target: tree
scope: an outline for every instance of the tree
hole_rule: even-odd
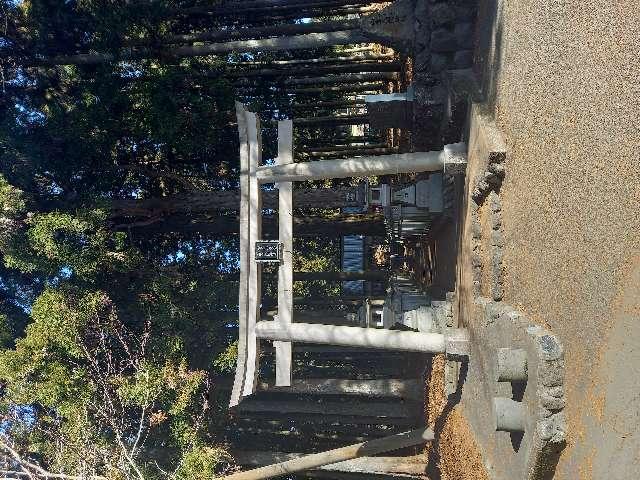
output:
[[[228,70],[238,71],[249,58],[229,49],[253,44],[251,61],[261,63],[347,56],[330,47],[339,21],[304,27],[293,21],[288,32],[321,30],[310,37],[240,43],[220,43],[204,56],[200,46],[171,44],[165,53],[165,42],[192,42],[218,32],[240,39],[272,35],[274,16],[294,15],[289,7],[240,24],[238,16],[187,16],[180,2],[125,2],[116,6],[99,0],[59,3],[31,0],[17,6],[6,2],[7,30],[0,44],[5,89],[0,104],[0,403],[2,418],[0,446],[12,473],[22,478],[193,478],[198,474],[212,476],[227,464],[224,456],[226,400],[210,381],[233,368],[235,334],[231,318],[237,308],[237,288],[226,276],[237,272],[238,246],[234,233],[237,228],[238,149],[232,102],[238,98],[260,111],[281,119],[294,100],[266,81],[245,92],[234,87]],[[297,271],[339,271],[340,232],[385,233],[379,216],[336,215],[335,209],[356,204],[335,196],[354,188],[338,182],[306,185],[295,192],[298,206],[316,205],[319,220],[298,214],[297,231],[314,234],[296,239]],[[336,295],[340,288],[324,279],[296,284],[296,295]],[[275,157],[274,123],[264,122],[264,159]],[[327,91],[317,98],[325,102],[352,102],[342,91]],[[340,2],[324,0],[306,5],[313,13],[327,12]],[[49,60],[59,55],[81,61],[62,67]],[[306,126],[296,132],[299,143],[315,131]],[[265,216],[265,232],[274,231],[273,217]],[[274,282],[266,282],[265,295],[273,297]],[[265,191],[266,206],[274,202],[275,192]],[[276,45],[278,53],[258,49]],[[227,52],[218,57],[208,54],[214,51]]]
[[[26,337],[18,341],[16,348],[0,354],[0,377],[6,380],[12,402],[30,406],[28,414],[37,419],[32,429],[24,431],[19,422],[7,422],[0,448],[10,455],[20,470],[46,477],[35,463],[19,452],[28,444],[40,444],[41,452],[47,459],[48,468],[54,473],[72,470],[80,473],[77,477],[101,477],[148,478],[148,473],[161,473],[161,465],[171,465],[167,458],[158,463],[150,463],[151,456],[142,453],[169,444],[164,450],[167,456],[200,455],[215,465],[225,454],[223,450],[207,450],[202,442],[207,403],[202,401],[200,410],[193,408],[194,398],[205,397],[206,372],[189,370],[178,354],[172,360],[160,353],[170,346],[158,344],[161,337],[152,334],[152,319],[148,317],[136,329],[125,325],[110,298],[103,292],[62,288],[46,290],[34,305],[33,322],[28,328]],[[4,406],[10,412],[18,407],[14,404]]]
[[[162,56],[174,59],[213,55],[228,54],[238,52],[248,53],[259,52],[272,52],[311,49],[329,46],[354,44],[368,42],[367,38],[360,30],[352,29],[321,33],[313,33],[281,37],[267,38],[255,40],[240,40],[221,43],[212,43],[201,45],[170,47],[155,51],[148,48],[130,49],[123,50],[113,53],[82,53],[67,55],[57,55],[49,57],[33,59],[17,58],[16,62],[23,66],[87,65],[93,65],[106,63],[146,59],[155,56]]]

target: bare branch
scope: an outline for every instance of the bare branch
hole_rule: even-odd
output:
[[[0,448],[7,452],[13,459],[23,472],[8,471],[6,472],[19,478],[27,477],[34,480],[39,478],[48,479],[77,480],[107,480],[106,477],[94,475],[95,476],[77,476],[58,473],[53,473],[48,471],[36,464],[25,459],[14,449],[6,442],[0,438]]]

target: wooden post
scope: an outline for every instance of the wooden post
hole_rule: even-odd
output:
[[[373,473],[382,474],[424,475],[428,459],[427,455],[413,455],[415,456],[391,457],[363,457],[320,467],[323,471],[334,472]],[[231,452],[234,459],[239,465],[254,466],[262,466],[303,457],[303,453],[293,453],[262,451],[251,451],[238,450]]]
[[[389,276],[389,272],[381,270],[380,271],[372,270],[367,271],[347,271],[325,272],[295,272],[292,278],[296,281],[312,281],[316,280],[335,281],[355,281],[359,280],[383,282],[388,280]]]
[[[293,245],[293,184],[289,182],[282,182],[278,184],[279,194],[279,240],[282,244],[283,252],[283,258],[278,270],[278,315],[277,320],[280,325],[287,326],[292,322],[293,306],[293,261],[292,257]],[[276,353],[276,386],[291,386],[292,374],[292,346],[291,342],[274,341]],[[293,163],[293,127],[291,119],[278,122],[278,152],[277,165],[283,165]]]
[[[245,111],[249,144],[249,268],[248,290],[247,343],[247,356],[251,360],[247,362],[243,396],[251,395],[255,390],[257,379],[259,356],[259,341],[255,333],[256,322],[260,315],[260,309],[262,292],[261,283],[261,264],[255,261],[255,243],[262,238],[262,206],[260,189],[256,173],[261,162],[262,150],[260,123],[259,117],[254,113]]]
[[[444,353],[465,356],[469,354],[469,335],[465,329],[451,329],[445,334],[416,332],[343,326],[338,326],[317,324],[293,323],[286,328],[279,326],[277,322],[269,321],[261,321],[256,324],[255,332],[258,337],[263,339],[309,343],[344,346],[349,346],[390,350],[429,353]]]
[[[423,398],[423,382],[419,379],[392,379],[368,380],[328,379],[320,378],[318,379],[303,379],[293,381],[290,387],[284,387],[263,382],[258,385],[258,390],[310,395],[353,395],[378,398],[385,397],[419,400]]]
[[[466,157],[466,153],[460,153],[467,148],[462,144],[446,145],[443,151],[422,152],[341,159],[337,160],[324,160],[300,163],[282,166],[263,166],[258,169],[257,175],[261,183],[268,183],[286,181],[297,181],[318,180],[336,178],[359,177],[365,176],[442,170],[448,162],[450,157],[458,153],[458,157]]]
[[[231,407],[236,406],[239,402],[244,390],[245,374],[248,360],[247,353],[248,333],[247,328],[248,306],[248,282],[250,266],[250,261],[248,244],[249,240],[249,182],[248,175],[240,175],[240,209],[239,213],[240,219],[239,226],[240,232],[240,271],[239,294],[239,308],[238,319],[239,325],[238,348],[238,355],[234,382],[230,402]],[[242,172],[247,172],[249,167],[249,148],[248,133],[244,105],[236,101],[236,111],[238,123],[240,146],[240,168]]]
[[[252,397],[243,400],[238,407],[240,412],[244,413],[251,412],[276,412],[280,414],[301,413],[309,415],[334,415],[369,416],[389,418],[416,418],[418,412],[417,403],[411,402],[410,406],[396,400],[384,402],[366,403],[359,401],[344,402],[338,401],[308,401],[286,400],[257,400]]]
[[[308,470],[328,465],[351,460],[359,457],[372,456],[382,453],[434,441],[434,435],[432,430],[428,428],[422,428],[416,430],[356,444],[315,454],[308,455],[263,467],[222,477],[218,480],[261,480]]]

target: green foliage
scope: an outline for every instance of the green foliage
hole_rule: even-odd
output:
[[[167,478],[185,479],[211,477],[227,457],[219,444],[223,439],[227,400],[208,394],[210,376],[231,374],[237,357],[236,332],[228,327],[237,304],[237,285],[223,276],[237,271],[238,239],[172,228],[171,217],[157,211],[113,213],[119,200],[164,198],[198,189],[237,189],[238,179],[237,133],[233,115],[233,102],[237,97],[281,116],[292,98],[263,83],[252,94],[235,90],[224,74],[228,61],[248,59],[240,55],[178,60],[165,56],[161,37],[167,33],[190,33],[218,27],[212,17],[192,17],[170,14],[172,10],[193,4],[179,0],[141,2],[24,0],[18,5],[4,1],[5,41],[0,43],[0,55],[5,58],[0,113],[0,361],[0,413],[10,419],[5,430],[20,450],[51,470],[85,477],[103,475],[110,479]],[[128,41],[155,52],[150,58],[113,64],[14,68],[13,60],[95,51],[116,53]],[[296,242],[296,270],[338,270],[339,241],[310,238]],[[340,289],[334,282],[297,283],[295,295],[332,295]],[[275,125],[265,124],[265,159],[276,154]],[[255,54],[251,59],[288,58],[289,52]],[[186,220],[216,221],[209,213]],[[267,294],[273,296],[274,285],[265,285]]]
[[[216,478],[217,467],[224,461],[230,458],[227,452],[220,448],[216,448],[199,446],[195,447],[184,456],[182,463],[175,476],[176,480],[191,480],[199,478]]]
[[[14,338],[14,334],[13,330],[10,325],[7,316],[4,314],[0,314],[0,348],[5,348],[11,345]]]
[[[184,352],[174,351],[167,357],[163,337],[154,335],[149,325],[139,326],[137,331],[123,324],[114,305],[104,292],[64,287],[45,291],[34,304],[31,322],[24,338],[18,341],[15,350],[6,350],[0,354],[0,377],[6,381],[7,391],[2,401],[6,410],[12,405],[31,405],[37,413],[35,427],[26,431],[17,423],[17,432],[34,447],[38,447],[52,465],[99,469],[108,456],[120,460],[117,469],[126,478],[133,466],[124,453],[136,449],[136,437],[141,452],[156,445],[163,445],[176,455],[192,455],[196,447],[208,454],[203,468],[213,468],[214,462],[222,458],[215,449],[204,448],[203,396],[206,392],[206,372],[189,369]],[[138,468],[147,470],[151,476],[158,472],[143,458],[135,462]],[[88,459],[92,459],[94,465],[87,465]],[[56,451],[48,450],[55,443]]]
[[[213,365],[216,371],[220,373],[230,373],[234,371],[237,360],[238,352],[238,345],[237,341],[234,341],[214,359]]]
[[[0,176],[0,203],[1,219],[18,219],[26,213],[26,202],[23,192],[9,184],[9,183],[1,173]]]
[[[104,210],[83,210],[75,214],[59,212],[54,212],[31,215],[26,222],[26,226],[21,235],[16,235],[4,244],[4,253],[6,265],[26,272],[40,271],[50,275],[55,275],[63,269],[67,269],[84,279],[93,279],[99,274],[127,271],[136,267],[140,263],[139,253],[127,244],[126,234],[122,232],[113,232],[107,229],[105,225],[107,214]]]

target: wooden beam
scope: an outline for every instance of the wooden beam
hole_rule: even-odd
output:
[[[426,443],[434,440],[433,431],[427,428],[422,428],[417,430],[356,444],[315,454],[308,455],[274,464],[243,472],[235,473],[221,478],[228,480],[261,480],[315,469],[323,466],[351,460],[361,457],[373,456],[381,453]]]
[[[235,377],[230,400],[230,407],[237,406],[244,391],[245,373],[248,360],[247,353],[248,333],[247,328],[248,306],[248,284],[250,264],[249,239],[249,182],[248,175],[240,175],[240,209],[239,213],[240,219],[239,225],[240,265],[239,300],[239,306],[238,321],[239,325],[238,348]],[[248,132],[244,105],[236,101],[236,112],[238,124],[240,147],[240,168],[242,172],[247,172],[249,167],[249,147]]]
[[[294,394],[317,395],[352,395],[370,397],[381,397],[402,398],[414,400],[422,400],[424,395],[423,391],[424,383],[421,379],[392,379],[370,380],[328,379],[303,379],[293,381],[290,387],[281,387],[276,384],[265,382],[259,383],[258,389],[264,391],[284,392]]]
[[[293,182],[282,182],[278,184],[279,196],[279,207],[278,211],[279,225],[279,240],[282,244],[283,252],[283,258],[278,270],[278,323],[285,326],[291,324],[293,313],[293,261],[292,257],[293,245]],[[274,344],[276,352],[276,386],[290,386],[292,378],[292,343],[276,341]],[[278,121],[278,152],[277,165],[283,165],[293,163],[293,125],[291,120]]]
[[[333,345],[354,346],[369,348],[376,348],[388,350],[409,351],[427,353],[446,353],[447,338],[442,334],[355,327],[299,323],[294,323],[285,328],[272,321],[259,321],[256,326],[256,334],[263,339]]]
[[[246,365],[245,380],[243,396],[251,395],[255,390],[257,381],[259,357],[259,341],[256,335],[256,323],[260,317],[260,311],[262,291],[261,284],[261,264],[255,261],[255,243],[262,238],[262,217],[261,193],[256,173],[261,162],[262,152],[260,121],[256,114],[245,110],[247,121],[247,128],[249,145],[249,257],[248,302],[247,329],[247,356],[249,360]]]
[[[348,425],[380,425],[402,427],[409,427],[414,426],[420,423],[415,417],[409,417],[405,418],[393,417],[357,416],[351,415],[333,415],[327,414],[315,416],[311,416],[306,413],[282,413],[273,411],[267,412],[252,412],[251,417],[256,420],[278,422],[292,422],[308,424],[321,424],[326,425],[329,430],[333,424]]]
[[[259,412],[298,413],[324,415],[339,415],[368,416],[388,418],[416,418],[415,404],[408,405],[402,402],[396,401],[365,403],[358,401],[341,402],[337,401],[326,401],[322,402],[312,401],[280,400],[258,400],[254,398],[247,398],[239,404],[239,411],[244,413]]]
[[[338,463],[327,465],[320,467],[321,470],[330,471],[334,471],[368,473],[392,473],[414,475],[424,475],[428,459],[427,455],[414,455],[412,456],[388,457],[363,457]],[[302,457],[306,454],[298,453],[272,452],[270,451],[254,451],[236,450],[231,452],[234,459],[238,464],[245,466],[262,466],[298,458]]]

